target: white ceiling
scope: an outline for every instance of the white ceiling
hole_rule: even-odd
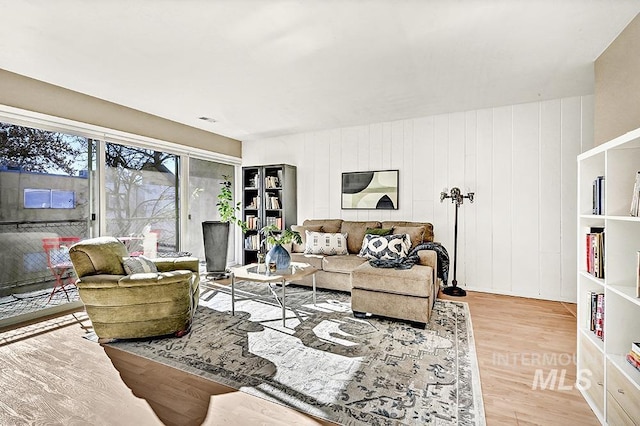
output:
[[[247,140],[325,128],[331,128],[593,93],[593,62],[640,10],[640,0],[310,0],[306,1],[192,0],[129,1],[125,0],[0,0],[0,68],[240,140]],[[216,124],[197,119],[202,116],[215,118]]]

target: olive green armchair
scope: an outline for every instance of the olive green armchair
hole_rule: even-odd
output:
[[[142,272],[127,274],[122,261],[130,255],[123,243],[113,237],[99,237],[78,242],[69,248],[69,254],[78,279],[76,283],[80,298],[92,323],[94,330],[100,341],[137,338],[174,334],[179,337],[188,333],[199,298],[199,262],[197,258],[189,257],[151,259],[158,272]]]

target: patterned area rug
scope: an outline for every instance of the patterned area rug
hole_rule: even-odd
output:
[[[191,333],[184,337],[114,342],[109,345],[210,379],[243,391],[340,424],[359,425],[435,424],[485,425],[485,421],[474,342],[467,303],[438,300],[430,322],[424,331],[402,322],[373,317],[364,319],[354,318],[350,310],[350,296],[346,293],[318,290],[316,306],[312,302],[312,292],[306,288],[287,285],[286,306],[286,328],[282,324],[282,310],[267,284],[236,283],[236,316],[230,314],[230,288],[210,283],[203,289]]]

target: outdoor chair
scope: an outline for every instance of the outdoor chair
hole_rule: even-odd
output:
[[[79,237],[52,237],[42,239],[43,248],[46,255],[47,264],[55,279],[55,283],[47,303],[49,303],[56,292],[61,290],[65,293],[67,300],[71,300],[64,286],[75,284],[75,278],[72,264],[70,260],[68,252],[71,245],[81,240]]]

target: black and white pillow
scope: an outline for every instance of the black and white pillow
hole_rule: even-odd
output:
[[[411,246],[411,243],[409,234],[397,234],[382,236],[368,234],[364,236],[362,247],[358,255],[358,256],[370,259],[399,260],[405,258],[407,255]]]
[[[123,257],[122,261],[125,272],[130,275],[137,273],[145,273],[158,272],[157,268],[154,262],[150,259],[143,256],[138,256],[134,257]]]

